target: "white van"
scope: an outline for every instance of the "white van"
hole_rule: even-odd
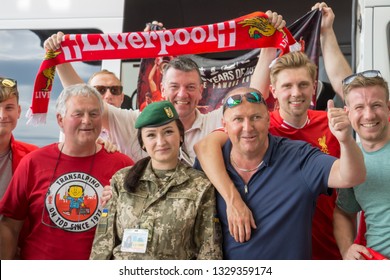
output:
[[[356,67],[356,72],[371,69],[380,70],[384,78],[390,83],[390,0],[359,0],[356,9],[356,15],[353,21],[355,29],[355,38],[354,42],[355,46],[355,52],[354,56],[355,60],[354,66]]]

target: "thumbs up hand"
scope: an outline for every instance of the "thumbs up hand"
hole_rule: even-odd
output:
[[[352,132],[352,128],[347,113],[344,109],[340,108],[336,108],[334,105],[334,101],[332,100],[328,100],[327,105],[328,111],[328,115],[329,127],[334,136],[337,138],[340,143],[344,142],[349,141],[353,139]]]

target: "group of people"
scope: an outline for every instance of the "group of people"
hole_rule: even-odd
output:
[[[327,112],[310,110],[310,103],[316,91],[316,67],[303,52],[293,52],[280,57],[269,67],[277,52],[271,48],[262,50],[249,88],[237,88],[227,94],[220,109],[202,115],[197,108],[203,89],[198,65],[187,57],[175,57],[165,66],[160,89],[165,101],[151,103],[141,111],[121,109],[113,102],[115,95],[120,103],[122,91],[120,80],[110,73],[104,71],[93,76],[86,86],[70,64],[57,65],[57,71],[64,87],[56,106],[57,121],[63,134],[61,141],[30,153],[35,147],[24,144],[17,144],[24,153],[17,157],[12,131],[20,114],[16,81],[1,77],[0,116],[0,170],[8,170],[0,178],[0,189],[8,189],[0,202],[0,257],[30,259],[359,259],[372,256],[375,251],[390,258],[390,241],[385,238],[390,232],[387,182],[390,167],[386,160],[389,138],[389,92],[387,84],[378,71],[372,70],[353,74],[338,46],[333,28],[334,12],[324,3],[317,3],[313,8],[322,10],[321,45],[326,70],[336,93],[344,97],[346,108],[335,108],[333,102],[329,100]],[[365,212],[367,246],[354,244],[356,229],[356,212]],[[97,141],[103,127],[112,143],[116,144],[121,152],[108,152]],[[63,33],[59,32],[45,41],[45,48],[51,50],[59,49]],[[275,12],[267,11],[270,23],[277,29],[286,26],[283,18]],[[269,90],[278,101],[278,109],[269,113],[266,102]],[[353,136],[352,127],[361,139],[359,146]],[[14,170],[14,158],[20,165]],[[10,91],[17,92],[12,95],[2,94]],[[14,120],[12,125],[7,125],[8,119]]]

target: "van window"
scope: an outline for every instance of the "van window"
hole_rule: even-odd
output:
[[[62,90],[62,86],[57,74],[53,85],[52,96],[50,100],[46,124],[35,127],[26,124],[27,119],[25,115],[31,103],[34,81],[39,68],[44,56],[43,41],[51,34],[57,31],[43,30],[38,30],[34,31],[28,30],[5,30],[0,29],[0,75],[6,77],[16,79],[20,97],[20,104],[22,108],[22,113],[17,126],[13,133],[16,139],[22,141],[41,146],[39,147],[58,141],[59,135],[59,128],[56,121],[55,110],[55,102],[57,98]],[[91,64],[77,62],[72,64],[78,73],[84,81],[88,81],[89,76],[93,73],[100,70],[100,62]],[[96,33],[96,30],[84,30],[81,32]],[[75,33],[74,30],[62,30],[66,33]]]

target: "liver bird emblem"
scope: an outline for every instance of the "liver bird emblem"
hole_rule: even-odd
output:
[[[258,39],[264,36],[268,37],[273,35],[274,34],[276,30],[269,22],[267,18],[263,17],[256,17],[252,18],[244,19],[244,20],[240,22],[238,22],[238,24],[242,24],[243,27],[249,26],[249,30],[248,31],[250,37],[256,39]],[[285,33],[282,29],[280,30],[283,34],[283,39],[286,35]]]

